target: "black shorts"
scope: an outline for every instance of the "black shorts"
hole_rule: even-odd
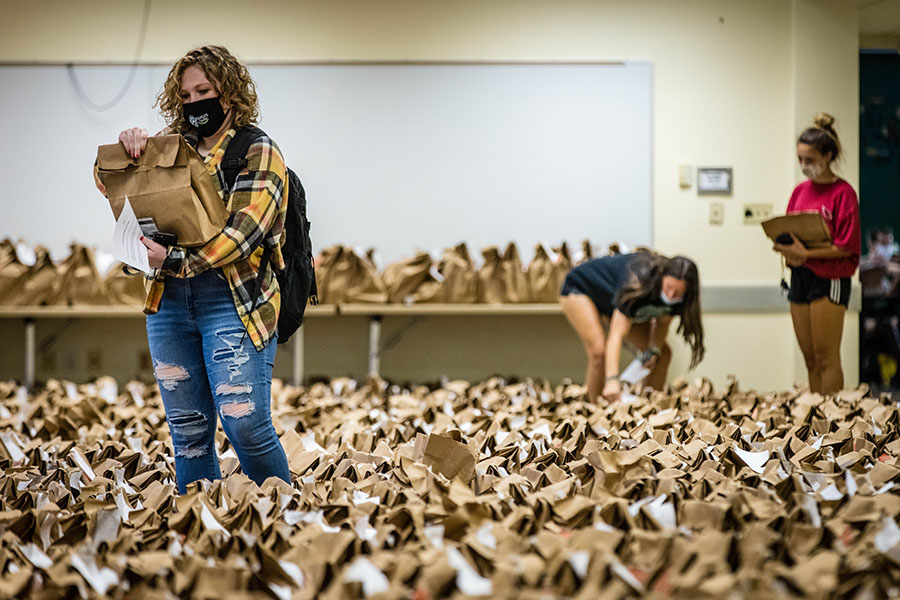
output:
[[[600,315],[611,316],[614,309],[610,306],[603,302],[599,301],[596,295],[587,290],[583,284],[579,280],[572,276],[571,271],[565,279],[560,292],[560,296],[577,295],[582,295],[586,296],[592,301]]]
[[[791,281],[788,298],[791,303],[808,304],[825,296],[834,304],[848,307],[851,289],[850,278],[829,279],[816,276],[812,271],[804,267],[794,267],[791,273]]]

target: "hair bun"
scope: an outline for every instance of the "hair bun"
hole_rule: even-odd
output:
[[[827,113],[817,113],[814,117],[813,121],[816,127],[827,130],[833,130],[833,125],[835,120],[833,116]]]

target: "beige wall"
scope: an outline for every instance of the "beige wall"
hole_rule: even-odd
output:
[[[780,276],[779,262],[757,227],[742,225],[742,202],[772,202],[780,212],[799,177],[794,158],[794,138],[819,109],[835,114],[846,154],[841,171],[854,186],[858,184],[858,4],[847,0],[593,1],[379,1],[259,2],[248,19],[246,2],[221,2],[212,11],[209,4],[154,0],[143,61],[169,63],[194,44],[222,42],[247,61],[414,60],[642,60],[654,64],[654,237],[659,250],[695,257],[705,283],[776,284]],[[78,3],[55,0],[38,3],[8,2],[0,29],[0,61],[127,61],[132,59],[143,2],[112,0]],[[730,372],[760,388],[784,388],[805,376],[786,313],[763,315],[709,315],[706,320],[709,357],[698,371],[721,383]],[[678,187],[677,168],[681,164],[734,167],[734,197],[725,199],[725,224],[708,225],[709,201]],[[857,317],[848,315],[844,351],[848,383],[856,383]],[[684,369],[687,355],[679,350],[672,374]],[[415,357],[407,368],[415,377]],[[575,363],[566,369],[581,371]]]

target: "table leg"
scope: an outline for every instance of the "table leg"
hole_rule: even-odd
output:
[[[293,361],[292,368],[292,384],[296,386],[302,385],[305,377],[305,361],[304,330],[302,326],[294,333],[292,344],[292,357]]]
[[[35,382],[36,360],[36,325],[34,319],[30,318],[24,319],[25,335],[24,379],[24,385],[29,391],[33,389]]]
[[[380,351],[381,337],[382,315],[372,315],[369,321],[369,376],[378,376],[380,372]]]

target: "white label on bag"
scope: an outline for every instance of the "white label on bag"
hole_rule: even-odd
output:
[[[643,380],[651,371],[642,365],[640,358],[637,358],[632,361],[620,375],[620,381],[635,384]]]

